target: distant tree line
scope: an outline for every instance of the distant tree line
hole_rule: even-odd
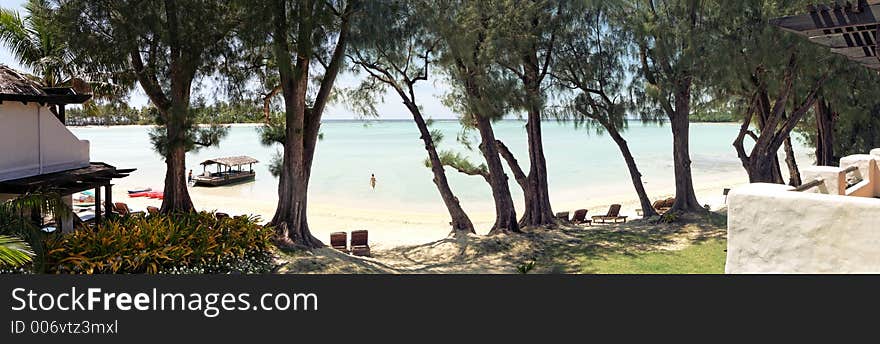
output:
[[[66,109],[67,124],[73,126],[98,125],[102,126],[121,125],[154,125],[158,116],[158,110],[150,104],[139,108],[131,107],[124,103],[112,102],[107,103]],[[192,109],[195,122],[201,124],[263,123],[265,115],[251,104],[232,104],[222,101],[209,105],[194,105]]]

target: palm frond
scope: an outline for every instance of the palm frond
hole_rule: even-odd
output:
[[[9,267],[16,268],[27,264],[32,261],[34,254],[29,245],[24,241],[16,237],[0,235],[0,267]]]
[[[29,251],[34,253],[38,259],[37,264],[38,268],[45,252],[43,242],[44,234],[39,226],[34,223],[31,217],[32,214],[53,214],[59,217],[72,216],[72,209],[61,198],[57,193],[47,192],[36,192],[22,195],[10,201],[0,202],[0,234],[24,239],[29,245]]]
[[[39,65],[39,60],[44,56],[42,55],[39,42],[37,42],[38,36],[32,35],[33,31],[29,26],[26,20],[21,17],[17,11],[12,9],[0,8],[0,43],[6,46],[18,60],[19,63],[29,68],[36,70]]]

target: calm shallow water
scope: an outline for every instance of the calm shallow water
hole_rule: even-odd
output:
[[[314,164],[310,189],[310,201],[349,207],[433,210],[444,208],[432,179],[432,173],[423,164],[426,154],[414,123],[410,121],[327,121],[322,126],[323,140],[319,142]],[[551,197],[554,202],[577,200],[633,190],[628,173],[617,147],[610,138],[585,129],[575,129],[571,123],[543,122],[544,145],[550,179]],[[121,168],[138,168],[136,172],[120,182],[120,187],[146,186],[161,189],[166,165],[154,151],[147,136],[149,127],[139,126],[71,128],[80,139],[90,140],[92,161],[105,161]],[[257,126],[234,126],[219,147],[209,148],[187,154],[187,166],[197,174],[202,171],[200,162],[210,158],[224,156],[249,155],[261,161],[255,168],[257,172],[257,182],[222,188],[222,193],[246,200],[251,199],[274,201],[277,197],[277,179],[271,176],[267,169],[268,162],[279,147],[264,147],[258,141]],[[739,130],[737,125],[693,123],[691,127],[690,145],[694,176],[698,185],[700,180],[740,178],[744,182],[748,181],[731,143]],[[671,186],[673,175],[671,153],[672,141],[669,127],[631,122],[629,130],[624,134],[636,159],[649,192],[654,188]],[[448,169],[447,174],[455,192],[466,208],[474,210],[492,210],[491,191],[482,178],[466,176]],[[510,147],[526,171],[528,161],[524,121],[509,120],[495,123],[496,135]],[[468,151],[455,139],[462,129],[457,121],[436,121],[434,127],[446,134],[440,148],[468,153],[477,164],[481,161],[476,153]],[[807,165],[806,148],[797,142],[800,164]],[[511,187],[515,200],[522,200],[519,188],[511,178]],[[378,182],[375,191],[369,187],[370,173],[376,174]],[[195,188],[191,192],[218,192]]]

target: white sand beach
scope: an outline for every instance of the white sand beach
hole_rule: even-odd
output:
[[[326,122],[322,127],[326,137],[319,145],[310,186],[308,217],[313,234],[326,243],[331,232],[369,229],[371,246],[378,249],[421,244],[445,238],[450,231],[448,214],[423,163],[425,153],[412,124],[404,121],[369,122]],[[638,202],[628,172],[616,146],[606,137],[588,134],[563,124],[550,122],[545,125],[545,146],[550,176],[550,195],[554,213],[589,208],[589,215],[603,215],[611,204],[623,204],[622,214],[635,218]],[[187,153],[187,167],[197,174],[203,172],[199,162],[216,157],[246,155],[258,158],[255,182],[216,188],[190,187],[190,195],[197,210],[219,211],[234,215],[253,214],[268,222],[276,210],[277,180],[266,169],[277,147],[260,146],[255,125],[234,125],[220,146]],[[90,141],[93,160],[110,162],[121,168],[138,168],[130,177],[116,180],[113,201],[127,203],[133,211],[143,211],[148,206],[161,206],[161,200],[128,197],[127,190],[146,186],[161,192],[166,165],[152,149],[147,135],[149,126],[73,128],[78,138]],[[699,201],[715,210],[724,205],[723,189],[747,183],[747,176],[728,141],[718,137],[734,137],[738,127],[733,124],[691,124],[691,149],[693,176]],[[671,136],[669,128],[632,123],[627,134],[651,201],[673,197],[674,185],[671,157]],[[481,235],[488,232],[494,220],[494,208],[489,187],[483,180],[448,170],[447,175],[453,190]],[[502,121],[495,124],[496,132],[523,161],[527,155],[521,121]],[[460,130],[458,122],[439,122],[434,125],[449,137],[455,137]],[[511,181],[511,190],[518,212],[522,211],[522,191]],[[800,144],[797,148],[800,164],[809,164],[807,149]],[[454,141],[442,147],[471,154]],[[373,172],[379,182],[375,190],[368,185]]]
[[[310,228],[315,236],[327,243],[331,232],[369,229],[371,246],[377,249],[388,249],[401,246],[422,244],[446,238],[450,231],[448,214],[442,211],[416,212],[391,209],[354,208],[322,203],[311,203],[308,212]],[[270,220],[275,210],[275,202],[252,199],[246,199],[225,195],[222,188],[212,189],[197,188],[190,193],[197,210],[226,212],[231,215],[257,215],[266,221]],[[639,218],[635,210],[640,207],[634,191],[622,189],[620,194],[609,194],[605,197],[555,203],[554,212],[571,211],[581,208],[589,209],[588,215],[605,214],[610,204],[619,203],[623,205],[622,214],[634,219]],[[712,181],[696,182],[698,199],[702,204],[707,204],[714,210],[724,207],[723,189],[745,183],[739,178],[722,181]],[[145,210],[147,206],[161,206],[161,200],[140,197],[136,198],[128,197],[125,184],[114,189],[114,201],[127,203],[133,211]],[[477,234],[487,234],[494,220],[494,212],[468,212],[477,229]],[[670,184],[660,192],[650,196],[655,200],[670,197],[674,194],[674,186]]]

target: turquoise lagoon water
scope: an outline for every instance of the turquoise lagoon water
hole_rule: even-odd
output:
[[[323,139],[318,145],[310,188],[310,202],[359,208],[383,208],[437,210],[444,208],[429,171],[424,165],[425,152],[415,125],[410,121],[328,121],[322,124]],[[611,194],[633,193],[627,169],[618,149],[610,138],[585,129],[576,129],[571,123],[543,122],[544,147],[548,166],[552,202],[570,203]],[[161,190],[165,170],[163,160],[152,150],[146,126],[72,128],[78,138],[91,141],[91,160],[111,163],[121,168],[138,168],[130,177],[120,181],[120,187],[148,186]],[[264,163],[256,165],[257,177],[255,182],[222,188],[225,196],[240,197],[243,202],[250,200],[273,201],[277,199],[277,180],[267,170],[268,162],[279,147],[264,147],[259,142],[256,126],[233,126],[225,140],[218,146],[187,154],[187,166],[197,174],[202,171],[199,161],[222,156],[249,155]],[[738,125],[693,123],[691,127],[690,142],[693,171],[698,187],[701,181],[724,180],[747,182],[746,176],[731,144],[737,133]],[[625,135],[641,171],[648,191],[654,196],[671,188],[673,173],[671,154],[672,141],[670,127],[631,122]],[[446,170],[453,190],[468,210],[491,211],[491,190],[481,178],[462,175],[452,170]],[[496,135],[510,147],[526,171],[528,161],[524,121],[506,120],[495,124]],[[436,121],[433,126],[446,134],[440,148],[464,152],[479,162],[479,156],[455,141],[461,130],[457,121]],[[802,164],[809,164],[805,147],[798,143],[796,148]],[[521,200],[521,192],[511,177],[511,188],[517,201]],[[370,174],[375,174],[378,181],[375,191],[369,187]],[[192,193],[216,191],[194,187]]]

